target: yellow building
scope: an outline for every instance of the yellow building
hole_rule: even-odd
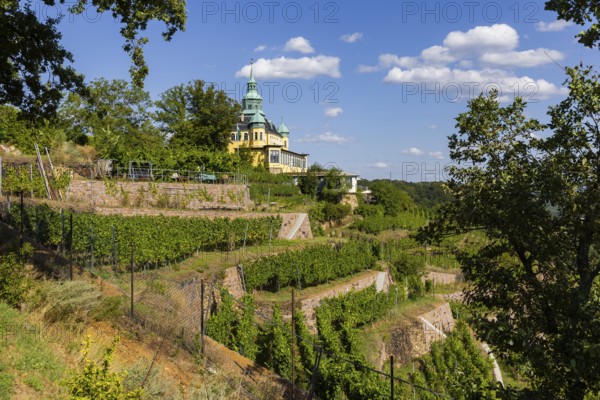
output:
[[[308,154],[297,153],[289,150],[289,131],[283,122],[277,128],[273,121],[267,119],[262,108],[262,98],[258,92],[256,83],[251,67],[250,78],[247,84],[247,92],[242,100],[243,111],[238,122],[232,129],[230,142],[228,148],[230,152],[237,152],[241,149],[248,149],[253,158],[254,166],[263,165],[272,173],[293,173],[306,172],[308,165]]]

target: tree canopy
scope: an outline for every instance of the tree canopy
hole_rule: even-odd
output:
[[[174,147],[195,147],[216,150],[226,150],[230,139],[231,128],[239,118],[241,111],[241,106],[227,95],[224,91],[216,89],[213,85],[207,85],[201,80],[196,80],[184,85],[178,85],[164,92],[156,105],[158,109],[156,113],[156,120],[160,124],[165,135]]]
[[[84,92],[83,78],[68,64],[74,61],[72,54],[60,44],[61,35],[57,28],[60,21],[58,18],[49,18],[42,22],[31,7],[31,1],[7,0],[0,0],[0,9],[2,13],[0,20],[0,104],[10,104],[21,109],[24,117],[33,120],[52,117],[58,108],[63,92]],[[98,13],[109,12],[121,23],[120,33],[125,40],[124,49],[131,57],[132,65],[130,71],[133,83],[141,88],[149,70],[143,55],[143,47],[148,41],[147,37],[140,36],[140,32],[145,30],[150,21],[160,21],[165,23],[166,29],[163,34],[164,40],[170,40],[177,30],[184,30],[186,19],[186,0],[156,1],[132,0],[43,0],[44,5],[70,4],[70,12],[80,14],[88,7],[94,7]]]
[[[449,187],[453,200],[442,208],[440,219],[421,232],[421,238],[438,239],[445,235],[475,231],[483,232],[476,246],[468,246],[456,251],[466,277],[473,284],[466,292],[466,301],[474,312],[473,324],[480,337],[492,345],[497,353],[515,360],[524,367],[535,395],[526,396],[561,399],[580,399],[600,389],[600,291],[598,277],[600,270],[600,140],[600,86],[597,73],[580,66],[567,69],[569,94],[561,103],[549,109],[550,122],[547,126],[526,117],[524,102],[519,98],[505,108],[500,106],[496,92],[469,101],[468,110],[457,118],[458,133],[450,136],[450,155],[455,164],[450,169]],[[538,138],[546,128],[552,131],[547,138]]]
[[[123,80],[112,80],[99,79],[91,82],[87,89],[88,94],[84,97],[76,93],[70,93],[60,110],[61,121],[65,126],[68,139],[79,144],[84,144],[90,141],[96,149],[100,157],[124,161],[143,155],[162,147],[163,141],[159,131],[153,124],[150,109],[153,105],[149,93]]]
[[[374,182],[369,186],[376,200],[377,204],[382,206],[384,210],[384,214],[387,216],[397,216],[400,212],[415,206],[408,193],[400,189],[388,180],[379,180]]]
[[[566,21],[570,21],[587,28],[583,30],[576,36],[579,42],[588,47],[592,48],[598,46],[600,49],[600,25],[598,21],[600,18],[600,7],[597,0],[547,0],[544,9],[557,12],[558,18]]]

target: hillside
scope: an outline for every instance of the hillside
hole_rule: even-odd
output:
[[[375,217],[352,218],[342,227],[334,225],[322,237],[288,240],[308,219],[305,214],[234,210],[202,210],[159,205],[150,200],[138,206],[87,202],[84,196],[74,203],[25,199],[22,209],[17,199],[2,203],[3,237],[12,237],[12,247],[16,245],[22,225],[25,237],[35,248],[28,267],[34,283],[24,300],[23,313],[7,310],[8,317],[41,322],[61,338],[69,331],[70,339],[53,342],[50,337],[40,336],[36,345],[48,348],[63,372],[53,376],[43,370],[36,377],[43,382],[50,380],[54,397],[64,396],[66,371],[77,367],[80,343],[89,333],[96,358],[118,335],[113,370],[130,371],[124,387],[132,389],[142,384],[133,377],[147,376],[145,398],[291,398],[292,390],[326,399],[343,395],[352,398],[387,396],[390,385],[390,355],[399,371],[426,355],[431,345],[452,332],[455,323],[450,306],[443,296],[460,291],[464,284],[457,280],[457,264],[449,252],[451,244],[423,248],[410,238],[410,233],[427,222],[427,214],[417,209],[398,214],[391,230]],[[12,396],[35,396],[36,386],[13,364],[5,369],[7,390]],[[437,392],[398,372],[397,391],[417,389],[423,396]],[[482,367],[481,373],[491,381],[491,369]]]

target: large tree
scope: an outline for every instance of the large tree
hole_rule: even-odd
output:
[[[87,89],[88,94],[84,97],[74,93],[69,95],[60,110],[60,118],[71,141],[81,144],[89,142],[94,145],[100,157],[113,159],[123,162],[142,156],[162,148],[163,142],[160,132],[152,123],[151,112],[152,103],[149,93],[123,80],[108,81],[104,79],[100,79],[91,82]]]
[[[468,110],[457,118],[458,133],[450,137],[450,155],[455,164],[450,170],[451,178],[447,185],[454,199],[441,210],[441,219],[421,233],[430,239],[450,234],[480,231],[478,246],[456,250],[470,285],[466,292],[466,301],[474,312],[473,324],[480,337],[492,345],[498,354],[516,359],[527,370],[533,392],[528,398],[579,399],[600,389],[600,255],[600,86],[596,72],[581,67],[567,68],[569,95],[561,103],[549,109],[550,123],[546,126],[525,116],[525,103],[520,99],[505,107],[500,106],[496,93],[475,98],[469,102]],[[538,138],[545,128],[551,131],[545,139]]]
[[[60,20],[55,18],[40,20],[31,7],[31,0],[0,0],[0,91],[0,104],[10,104],[21,109],[28,119],[47,118],[54,115],[62,96],[63,91],[83,91],[83,78],[68,64],[73,61],[72,55],[60,43],[61,35],[57,28]],[[125,40],[124,49],[130,56],[132,61],[131,74],[134,84],[143,87],[143,80],[148,73],[142,50],[148,39],[139,34],[146,29],[150,21],[162,21],[167,25],[163,36],[165,40],[170,40],[176,31],[184,29],[186,19],[185,0],[156,1],[138,0],[42,0],[45,5],[69,5],[69,11],[73,13],[83,13],[87,7],[93,7],[98,12],[110,12],[114,18],[121,23],[121,34]]]
[[[165,136],[167,136],[174,147],[192,147],[226,151],[230,138],[231,129],[239,119],[242,107],[232,99],[228,97],[224,91],[216,89],[213,85],[207,85],[201,80],[196,80],[184,85],[178,85],[164,92],[156,105],[158,109],[156,113],[156,119],[162,126]]]
[[[396,216],[401,212],[409,209],[415,206],[408,193],[400,189],[391,182],[386,180],[379,180],[374,182],[369,186],[375,198],[377,203],[383,207],[386,216]]]

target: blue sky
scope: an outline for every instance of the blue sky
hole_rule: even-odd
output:
[[[321,2],[279,1],[232,2],[188,0],[188,29],[178,33],[169,44],[161,40],[161,24],[152,24],[146,34],[151,38],[145,53],[151,70],[145,86],[155,100],[167,88],[196,79],[213,82],[241,101],[251,59],[255,59],[254,72],[261,89],[267,117],[279,123],[282,116],[289,129],[292,150],[310,154],[310,162],[331,163],[370,179],[389,177],[413,181],[443,179],[443,167],[448,161],[447,136],[454,132],[454,118],[466,109],[466,100],[487,88],[498,87],[505,102],[518,93],[529,101],[528,113],[544,121],[547,106],[558,103],[565,95],[563,71],[556,65],[598,64],[599,52],[583,48],[573,37],[581,28],[557,20],[555,13],[544,11],[543,1],[502,2],[498,1],[370,1]],[[128,79],[129,59],[121,48],[123,41],[119,34],[119,25],[108,15],[98,15],[91,8],[82,15],[66,15],[61,24],[64,46],[74,54],[76,67],[89,80],[101,77]],[[58,10],[39,3],[34,5],[42,16],[55,16]]]

